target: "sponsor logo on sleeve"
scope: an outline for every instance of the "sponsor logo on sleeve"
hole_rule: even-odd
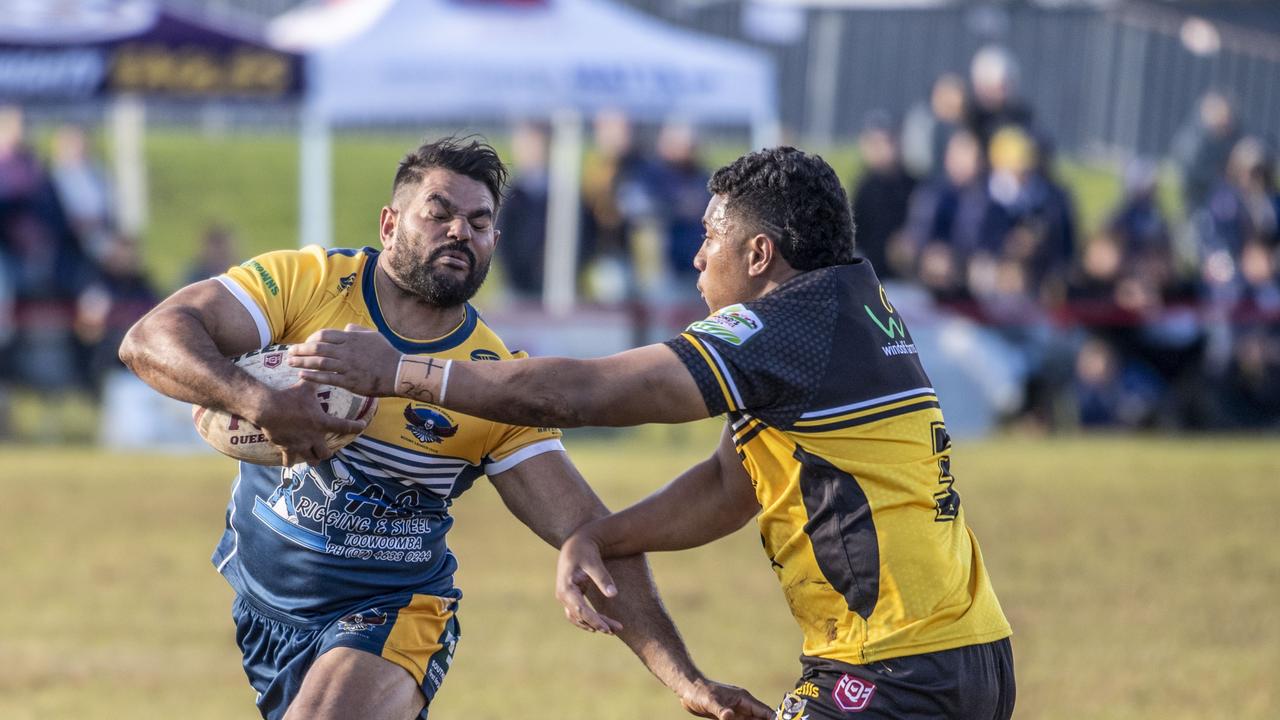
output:
[[[874,683],[856,676],[845,674],[840,679],[831,692],[837,706],[846,713],[861,712],[866,709],[875,693],[876,687]]]
[[[695,322],[688,326],[687,330],[714,337],[735,346],[740,346],[765,327],[763,322],[755,312],[740,304],[725,307],[703,320]]]
[[[496,361],[500,360],[499,355],[494,351],[486,349],[475,349],[470,354],[470,359],[474,361]]]
[[[259,276],[262,281],[265,288],[274,296],[279,295],[279,288],[276,282],[270,273],[256,260],[249,260],[242,264],[242,266],[255,271]]]

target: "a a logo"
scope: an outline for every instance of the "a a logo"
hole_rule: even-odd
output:
[[[815,699],[820,696],[820,690],[818,686],[812,682],[806,681],[792,692],[797,695]]]
[[[406,427],[420,443],[440,443],[443,439],[452,437],[457,433],[458,427],[443,413],[431,407],[414,408],[411,404],[404,409],[404,415],[407,422]]]
[[[470,359],[474,361],[496,361],[500,360],[499,355],[494,351],[486,349],[475,349],[470,354]]]
[[[711,336],[735,346],[740,346],[763,328],[764,323],[755,312],[740,304],[725,307],[703,320],[695,322],[688,326],[687,330]]]
[[[805,713],[808,700],[804,698],[798,697],[799,689],[784,696],[782,703],[776,711],[775,720],[809,720],[809,715]]]
[[[270,369],[277,367],[282,363],[283,353],[272,353],[264,356],[263,359],[263,366]]]
[[[893,314],[890,314],[887,321],[887,325],[881,321],[870,307],[864,304],[864,308],[867,314],[878,327],[892,340],[901,338],[905,340],[906,334],[905,327],[901,320]]]
[[[338,289],[339,293],[345,293],[353,287],[357,273],[353,272],[339,279],[339,284]]]
[[[377,608],[348,615],[338,619],[340,630],[344,632],[363,632],[373,627],[384,625],[388,619],[388,615]]]
[[[846,712],[861,712],[867,707],[875,693],[876,688],[875,684],[867,680],[852,675],[844,674],[832,690],[832,695],[837,707]]]

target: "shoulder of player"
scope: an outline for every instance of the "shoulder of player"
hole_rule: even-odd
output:
[[[481,314],[476,310],[476,325],[466,344],[460,348],[471,360],[482,361],[494,361],[516,359],[527,357],[527,353],[511,350],[494,330],[487,323]]]

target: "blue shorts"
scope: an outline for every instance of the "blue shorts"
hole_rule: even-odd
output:
[[[299,691],[306,673],[316,659],[328,650],[339,647],[353,648],[374,654],[404,668],[418,683],[427,702],[419,716],[425,720],[429,706],[451,664],[460,629],[456,616],[457,599],[429,595],[413,594],[349,613],[331,621],[305,624],[292,621],[241,596],[233,603],[232,616],[237,626],[236,639],[243,654],[245,671],[253,688],[258,692],[257,705],[263,717],[269,720],[280,720]]]

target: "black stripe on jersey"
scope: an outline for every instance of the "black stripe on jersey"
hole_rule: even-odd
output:
[[[713,371],[691,341],[681,335],[663,343],[673,350],[692,376],[702,395],[710,417],[714,417],[729,412],[729,407]]]
[[[755,425],[734,441],[738,447],[743,447],[767,427],[765,423],[757,421]]]
[[[931,399],[926,401],[911,404],[889,410],[822,425],[801,426],[790,428],[788,432],[807,433],[824,432],[866,424],[921,410],[941,407],[936,399]]]
[[[870,617],[877,603],[879,590],[879,547],[871,509],[867,497],[854,477],[819,457],[797,448],[793,457],[801,464],[800,488],[808,519],[803,528],[810,540],[818,567],[831,586],[845,598],[848,608],[866,620]]]

